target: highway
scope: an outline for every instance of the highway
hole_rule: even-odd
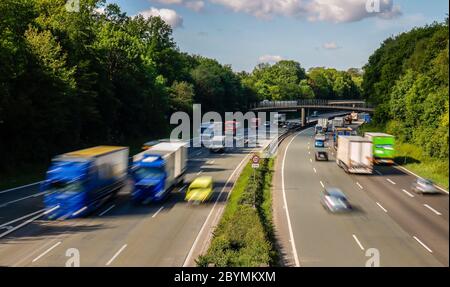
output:
[[[279,151],[274,180],[274,195],[275,223],[277,227],[277,236],[281,242],[283,252],[285,256],[285,264],[289,266],[358,266],[363,267],[370,258],[374,248],[379,252],[380,266],[448,266],[448,242],[449,230],[448,211],[449,205],[448,194],[433,196],[422,196],[412,193],[411,186],[416,177],[396,167],[377,166],[374,175],[348,175],[336,164],[333,149],[329,147],[330,160],[326,162],[314,162],[314,132],[311,127],[285,139]],[[320,203],[320,193],[323,187],[338,187],[344,191],[355,209],[352,213],[339,215],[328,213]]]
[[[65,254],[75,247],[80,253],[80,266],[195,266],[195,258],[207,248],[206,244],[226,202],[227,195],[253,148],[232,148],[224,154],[214,154],[203,148],[191,148],[185,185],[173,191],[167,200],[160,204],[152,204],[145,206],[134,206],[129,201],[129,187],[124,188],[117,196],[94,213],[86,218],[62,221],[48,221],[40,217],[43,211],[42,196],[37,185],[11,190],[0,194],[0,266],[64,266],[69,258]],[[184,193],[189,182],[199,175],[208,175],[213,177],[215,184],[213,197],[209,203],[197,206],[188,205],[184,201]],[[269,142],[269,140],[260,141],[260,148]]]

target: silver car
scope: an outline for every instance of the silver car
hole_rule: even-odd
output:
[[[413,184],[412,189],[414,192],[422,194],[434,194],[439,193],[439,192],[431,180],[420,178],[418,178]]]
[[[321,196],[321,202],[324,207],[325,208],[329,211],[333,213],[343,212],[347,212],[352,210],[352,207],[347,198],[345,194],[338,188],[325,188],[322,193]]]

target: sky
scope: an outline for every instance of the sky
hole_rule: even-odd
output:
[[[217,59],[220,63],[232,65],[233,70],[251,72],[258,63],[265,62],[274,63],[282,59],[299,61],[305,69],[321,66],[345,70],[352,67],[361,68],[367,62],[368,58],[379,46],[387,38],[409,30],[414,27],[444,21],[449,11],[448,0],[435,0],[431,1],[421,0],[107,0],[108,3],[116,3],[130,16],[141,14],[145,16],[159,15],[172,26],[174,39],[181,51]]]

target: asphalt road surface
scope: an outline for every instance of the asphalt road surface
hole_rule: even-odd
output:
[[[421,196],[411,192],[411,185],[416,177],[396,167],[377,166],[373,175],[349,175],[336,165],[334,149],[329,148],[330,162],[315,162],[314,157],[314,130],[310,128],[286,139],[279,152],[275,177],[274,188],[276,223],[284,225],[277,228],[287,260],[287,265],[308,266],[366,266],[369,259],[374,258],[374,254],[379,254],[380,266],[448,266],[449,229],[448,212],[449,207],[448,194],[433,196]],[[355,210],[348,214],[332,214],[326,211],[320,203],[320,193],[323,187],[338,187],[346,193]]]

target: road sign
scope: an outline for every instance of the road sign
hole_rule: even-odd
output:
[[[256,155],[253,155],[251,160],[252,162],[252,168],[259,168],[260,157],[259,156],[255,154]]]

